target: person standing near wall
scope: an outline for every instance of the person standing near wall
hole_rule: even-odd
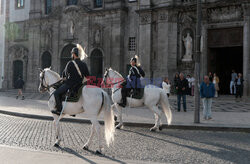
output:
[[[237,72],[236,74],[235,70],[232,70],[231,78],[230,85],[230,94],[233,95],[234,94],[235,96],[236,92],[235,80],[237,76]]]
[[[170,96],[170,91],[171,85],[169,80],[167,76],[162,83],[162,86],[168,97]]]
[[[184,112],[188,111],[185,109],[187,108],[186,105],[186,97],[188,86],[188,82],[186,78],[184,78],[184,74],[182,73],[180,73],[180,78],[177,83],[176,87],[177,93],[177,98],[178,108],[178,112],[180,112],[181,104],[181,97],[183,101],[183,104]]]
[[[200,95],[202,99],[203,105],[203,116],[204,120],[211,120],[212,118],[211,113],[212,101],[213,96],[214,98],[215,92],[215,88],[213,83],[211,82],[210,81],[208,76],[205,76],[203,81],[200,86]]]
[[[16,89],[18,89],[18,92],[16,98],[17,100],[19,96],[19,94],[22,98],[23,101],[25,98],[23,95],[23,92],[22,91],[25,83],[24,82],[21,77],[22,76],[19,76],[17,81],[16,81],[14,86],[15,86]]]
[[[243,94],[243,84],[244,80],[241,73],[239,73],[235,80],[236,92],[236,101],[239,96],[241,98]]]
[[[213,83],[215,87],[215,96],[213,97],[218,97],[219,87],[219,78],[216,74],[215,72],[213,78]]]

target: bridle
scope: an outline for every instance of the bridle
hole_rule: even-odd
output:
[[[103,81],[105,85],[110,85],[111,86],[117,84],[118,84],[125,81],[125,79],[122,80],[114,83],[111,83],[107,84],[106,81],[107,78],[111,78],[109,76],[109,71],[107,68],[105,75],[104,76],[104,80]],[[122,88],[119,88],[117,89],[113,92],[113,94],[120,89]]]
[[[40,71],[42,72],[42,74],[40,78],[41,88],[45,91],[50,91],[48,90],[52,87],[56,87],[54,86],[63,80],[62,79],[57,82],[50,85],[46,84],[45,77],[45,71],[44,70]]]

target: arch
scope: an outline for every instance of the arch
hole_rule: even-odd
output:
[[[41,59],[42,63],[41,65],[42,69],[47,68],[49,68],[51,65],[51,54],[47,51],[45,51],[42,55]]]
[[[76,47],[76,45],[74,44],[70,44],[66,45],[63,49],[61,53],[61,60],[60,58],[61,62],[60,67],[61,72],[62,72],[69,60],[70,62],[71,58],[71,52],[74,47]]]
[[[14,60],[13,63],[13,83],[11,84],[15,84],[15,83],[20,75],[23,79],[23,61],[21,60]]]
[[[96,48],[97,49],[94,49],[91,53],[90,59],[91,75],[96,77],[99,78],[103,76],[103,54],[101,50]]]

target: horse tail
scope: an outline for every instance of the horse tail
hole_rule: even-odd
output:
[[[109,97],[107,93],[106,92],[102,92],[102,95],[104,95],[104,103],[102,108],[104,109],[104,122],[105,126],[104,124],[105,131],[104,129],[105,133],[105,137],[107,145],[109,146],[114,140],[115,125],[114,118],[113,110],[111,108],[111,102]]]
[[[160,102],[163,109],[163,111],[164,113],[167,118],[168,125],[170,125],[172,121],[172,114],[170,106],[167,95],[166,94],[166,93],[162,90],[160,94],[161,94],[160,98]]]

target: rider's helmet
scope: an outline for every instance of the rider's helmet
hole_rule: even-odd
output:
[[[71,52],[72,53],[74,53],[78,58],[79,56],[79,49],[76,47],[74,47]]]
[[[137,58],[133,57],[132,57],[130,61],[130,62],[135,61],[133,62],[137,63]]]

